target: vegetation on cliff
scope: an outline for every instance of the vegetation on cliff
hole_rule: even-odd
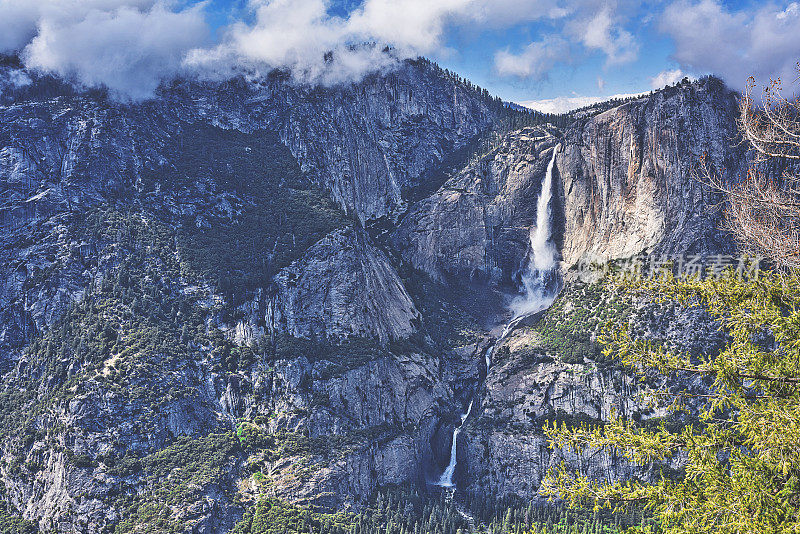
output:
[[[565,288],[553,304],[536,324],[535,329],[541,337],[544,349],[558,355],[564,363],[584,363],[585,359],[603,362],[607,362],[598,339],[604,327],[611,321],[625,321],[631,313],[630,300],[605,280],[588,283],[576,280]]]
[[[776,179],[765,177],[762,166],[769,163],[787,168],[787,163],[800,158],[798,102],[781,98],[779,80],[767,87],[760,107],[751,98],[752,82],[741,101],[741,131],[757,155],[742,182],[733,185],[721,183],[707,167],[706,178],[728,196],[727,224],[748,251],[768,257],[775,269],[745,277],[731,269],[717,277],[711,271],[678,280],[669,270],[653,280],[621,282],[626,291],[656,301],[669,301],[706,310],[718,323],[728,339],[722,351],[702,354],[681,351],[664,343],[638,336],[622,324],[604,336],[605,352],[638,374],[658,373],[669,378],[702,377],[711,382],[707,394],[700,395],[672,387],[673,379],[646,392],[651,402],[675,412],[688,410],[700,419],[681,428],[645,425],[618,417],[599,425],[546,424],[544,428],[553,446],[579,451],[600,448],[614,448],[635,465],[678,466],[678,471],[664,469],[652,482],[634,480],[612,483],[594,480],[561,466],[550,471],[543,484],[543,493],[564,498],[571,504],[621,508],[632,503],[645,506],[658,520],[658,530],[671,534],[714,532],[725,534],[800,532],[800,273],[798,269],[800,214],[796,176],[789,170]]]
[[[719,321],[730,340],[719,354],[694,355],[671,350],[652,340],[637,338],[625,329],[616,329],[604,338],[606,355],[615,356],[634,372],[654,371],[673,377],[698,375],[714,379],[707,396],[674,390],[668,381],[664,387],[647,391],[652,402],[680,411],[695,401],[700,401],[699,421],[681,428],[655,427],[617,418],[602,425],[545,424],[545,431],[555,446],[580,451],[595,447],[614,447],[633,463],[645,466],[673,461],[681,467],[679,473],[665,470],[655,482],[630,481],[610,484],[594,481],[563,468],[552,470],[544,484],[545,491],[579,505],[618,506],[629,502],[642,503],[657,517],[664,532],[790,532],[800,528],[800,458],[797,445],[800,441],[800,316],[800,279],[775,273],[762,274],[758,279],[743,280],[731,272],[720,278],[678,280],[670,275],[628,288],[656,299],[670,298],[686,306],[702,306]]]

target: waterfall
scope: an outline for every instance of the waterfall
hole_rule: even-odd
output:
[[[472,410],[473,402],[471,400],[467,410],[461,417],[461,423],[453,429],[453,433],[449,463],[436,485],[449,488],[454,486],[453,479],[457,462],[457,438],[460,432],[462,426]]]
[[[551,216],[552,178],[555,160],[560,145],[553,147],[553,152],[547,167],[540,194],[537,203],[536,226],[530,230],[530,250],[525,268],[522,275],[524,294],[514,299],[510,306],[513,313],[513,321],[546,309],[553,301],[555,297],[555,291],[548,287],[548,280],[556,266],[556,249],[551,240],[551,233],[550,222]]]
[[[522,276],[524,294],[514,299],[509,306],[513,315],[493,345],[486,350],[485,359],[487,377],[491,363],[494,350],[514,329],[526,317],[546,309],[553,303],[557,292],[553,285],[548,283],[555,280],[553,274],[556,268],[556,249],[551,240],[551,220],[552,177],[556,156],[561,145],[554,146],[537,202],[536,226],[529,231],[530,249]],[[454,485],[453,478],[457,463],[457,438],[464,423],[470,414],[473,404],[472,400],[467,410],[461,417],[461,424],[454,428],[449,463],[439,480],[434,484],[451,489]]]

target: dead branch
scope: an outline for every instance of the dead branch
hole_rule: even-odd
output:
[[[786,98],[781,94],[781,80],[774,80],[764,89],[760,105],[755,102],[752,96],[756,81],[751,77],[740,100],[738,124],[743,137],[754,150],[755,158],[751,161],[745,177],[737,183],[727,183],[710,169],[706,161],[702,161],[702,173],[707,184],[724,194],[727,202],[725,225],[736,237],[744,252],[753,256],[770,258],[778,266],[784,268],[800,268],[800,177],[788,171],[779,176],[768,175],[766,162],[773,160],[800,160],[800,100]]]

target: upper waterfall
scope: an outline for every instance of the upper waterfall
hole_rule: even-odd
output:
[[[550,221],[551,217],[552,177],[555,160],[560,144],[553,149],[537,204],[537,216],[536,227],[531,229],[530,234],[531,252],[529,261],[532,261],[533,268],[538,271],[545,271],[554,269],[556,252],[555,247],[550,239],[551,235]]]
[[[530,250],[522,276],[524,294],[514,299],[510,306],[514,319],[521,318],[545,309],[551,304],[555,297],[555,291],[547,287],[547,277],[556,266],[556,249],[551,239],[551,216],[552,182],[556,156],[560,148],[561,144],[554,146],[537,202],[536,226],[530,229]]]

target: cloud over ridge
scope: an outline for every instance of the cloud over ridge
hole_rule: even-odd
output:
[[[675,44],[674,58],[684,69],[699,72],[708,72],[719,75],[729,84],[738,89],[742,88],[748,76],[754,76],[759,83],[764,84],[771,77],[782,77],[785,82],[792,82],[797,74],[796,68],[800,55],[800,3],[792,2],[784,7],[775,3],[765,3],[750,10],[736,11],[730,9],[717,0],[677,0],[667,7],[660,22],[660,30],[670,36]]]
[[[365,0],[347,3],[347,9],[332,9],[334,0],[246,0],[243,18],[218,29],[214,39],[208,12],[211,0],[0,0],[0,53],[17,53],[28,69],[57,74],[83,86],[106,86],[114,96],[138,100],[150,97],[161,82],[182,74],[229,76],[238,69],[261,74],[275,68],[287,69],[298,83],[333,84],[357,81],[366,74],[391,68],[402,59],[424,55],[436,58],[459,53],[449,39],[452,32],[508,31],[530,23],[537,27],[525,38],[506,43],[487,43],[489,60],[495,76],[538,83],[563,64],[575,67],[588,60],[603,65],[601,91],[613,70],[636,63],[643,53],[642,28],[650,28],[671,40],[674,68],[662,65],[659,72],[642,73],[642,84],[668,82],[678,75],[718,74],[736,88],[752,73],[761,81],[771,76],[792,76],[800,51],[800,4],[796,1],[755,5],[736,10],[717,0],[671,0],[665,3],[642,0]]]
[[[221,38],[215,43],[208,42],[210,29],[205,19],[206,1],[187,6],[185,0],[0,0],[0,52],[20,54],[28,68],[55,73],[84,85],[108,87],[113,93],[135,99],[147,98],[161,81],[184,71],[230,73],[231,67],[288,69],[298,82],[331,84],[356,80],[365,74],[393,66],[397,60],[420,55],[436,55],[447,51],[446,35],[449,27],[500,28],[537,20],[569,21],[594,3],[589,0],[434,0],[364,0],[344,15],[332,15],[330,0],[249,0],[246,5],[247,20],[236,21],[220,31]],[[522,52],[497,51],[497,70],[502,76],[544,77],[558,62],[569,61],[569,44],[567,38],[558,35],[530,43]],[[606,8],[599,19],[573,23],[574,29],[592,23],[597,31],[588,33],[585,45],[605,51],[610,63],[626,57],[629,33],[613,27],[616,20]],[[382,52],[389,45],[392,49],[391,56]]]

